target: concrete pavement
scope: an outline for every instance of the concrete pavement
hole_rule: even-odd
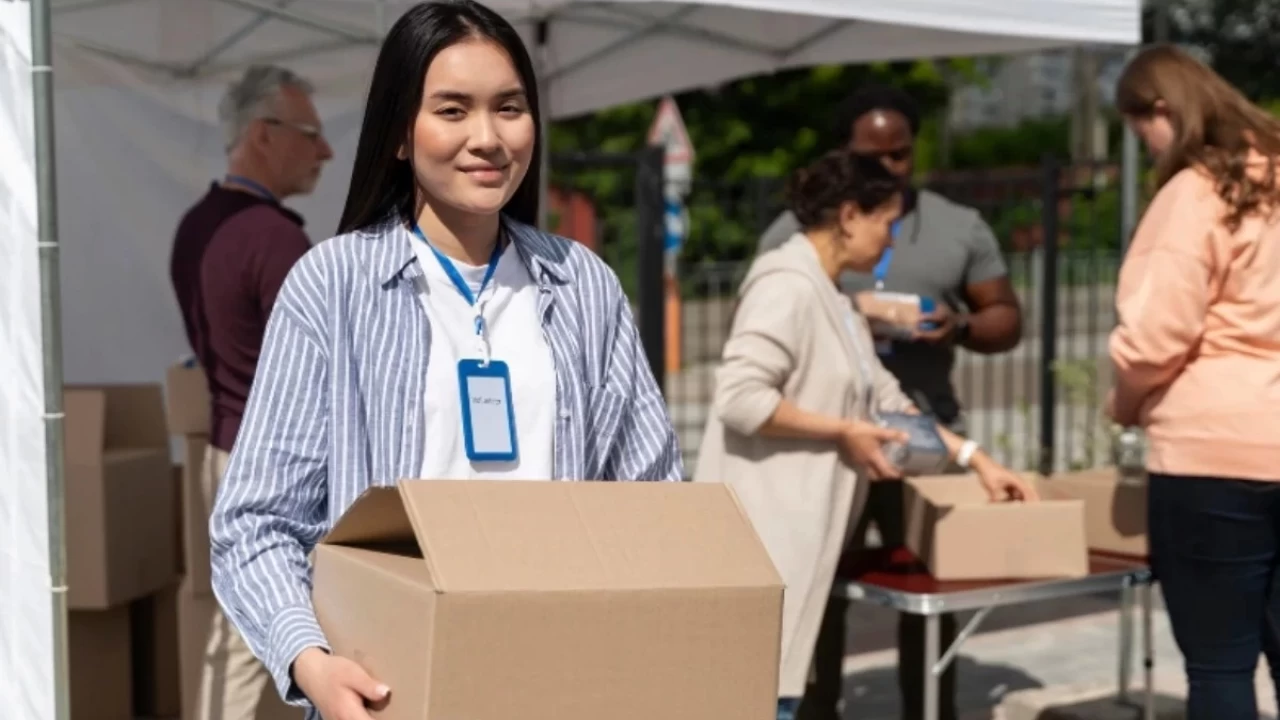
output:
[[[1119,620],[1115,594],[1079,599],[1080,607],[1112,607],[1048,621],[1009,627],[994,627],[967,640],[957,660],[960,710],[966,719],[1031,720],[1140,720],[1137,711],[1116,706],[1112,701],[1117,689]],[[900,717],[896,682],[896,650],[858,634],[858,628],[893,626],[892,611],[856,604],[851,610],[851,654],[845,659],[845,717],[849,720],[895,720]],[[1162,719],[1182,717],[1180,707],[1186,692],[1181,656],[1173,640],[1165,613],[1158,606],[1153,615],[1155,684]],[[1260,660],[1257,683],[1260,712],[1269,719],[1277,715],[1277,702],[1265,662]],[[1133,688],[1141,688],[1140,658],[1135,654]],[[1001,613],[1018,612],[1013,608],[994,610],[988,622],[997,622]],[[1058,603],[1058,613],[1069,608],[1072,602]]]

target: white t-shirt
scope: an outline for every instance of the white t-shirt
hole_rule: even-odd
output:
[[[478,296],[487,266],[474,266],[451,260],[482,308],[492,360],[504,361],[509,368],[518,452],[515,462],[473,462],[467,458],[462,423],[458,360],[482,358],[475,333],[475,310],[458,290],[429,246],[416,237],[412,246],[425,275],[418,284],[419,295],[432,327],[426,383],[425,453],[420,476],[425,479],[473,479],[548,480],[553,478],[554,425],[556,414],[556,383],[553,358],[538,313],[538,289],[514,245],[509,243],[501,255],[493,276]]]

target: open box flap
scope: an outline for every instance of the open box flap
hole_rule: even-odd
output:
[[[95,458],[105,451],[118,450],[167,449],[169,444],[163,392],[159,384],[140,384],[136,385],[69,385],[65,387],[66,423],[68,457],[73,461]]]
[[[390,543],[417,542],[413,526],[407,514],[400,491],[395,487],[378,487],[368,489],[357,498],[322,540],[321,544],[354,546]]]
[[[719,484],[411,480],[400,482],[401,497],[437,587],[443,591],[519,591],[749,588],[782,587],[782,582],[757,536],[727,487]]]

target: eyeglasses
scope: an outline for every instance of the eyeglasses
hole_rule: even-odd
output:
[[[288,121],[273,117],[262,117],[261,120],[266,123],[272,125],[288,127],[298,132],[313,142],[318,142],[323,140],[323,129],[313,125]]]

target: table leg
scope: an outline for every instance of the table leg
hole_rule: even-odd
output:
[[[923,704],[924,720],[938,720],[940,711],[939,707],[940,697],[940,674],[936,670],[940,655],[940,616],[936,614],[929,614],[925,619],[924,676],[924,700]]]
[[[1155,720],[1154,661],[1153,616],[1153,586],[1152,582],[1147,582],[1139,589],[1142,609],[1143,641],[1144,688],[1145,692],[1143,716],[1145,720]]]
[[[1131,685],[1133,649],[1133,626],[1134,588],[1126,583],[1121,592],[1119,611],[1118,699],[1122,704],[1129,700],[1129,689]]]

